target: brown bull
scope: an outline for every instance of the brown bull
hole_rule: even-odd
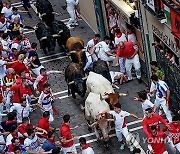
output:
[[[114,105],[120,102],[119,101],[120,96],[126,96],[129,94],[121,93],[108,93],[110,94],[106,93],[105,93],[103,97],[101,94],[101,100],[103,100],[104,99],[109,105],[111,109],[114,109]]]
[[[71,55],[72,62],[81,64],[84,67],[86,63],[86,58],[84,46],[84,42],[81,38],[77,37],[71,37],[67,40],[66,45],[66,46],[69,52],[70,52],[70,57]]]
[[[77,43],[81,44],[81,45],[84,49],[84,42],[81,38],[77,37],[71,37],[67,40],[66,45],[66,46],[69,51],[73,51],[74,49],[74,44],[78,44]]]

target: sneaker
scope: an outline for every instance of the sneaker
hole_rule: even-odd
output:
[[[131,152],[133,152],[134,148],[133,146],[129,146],[130,153]]]
[[[77,23],[72,24],[75,26],[76,26],[80,25]]]
[[[124,150],[125,146],[125,143],[123,143],[122,145],[121,143],[120,150]]]

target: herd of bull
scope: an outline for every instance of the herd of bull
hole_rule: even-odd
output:
[[[97,138],[100,139],[102,134],[103,141],[108,141],[109,139],[110,122],[113,120],[107,117],[109,116],[104,116],[100,113],[107,110],[113,109],[115,104],[120,102],[119,101],[120,96],[125,96],[128,94],[118,93],[114,91],[108,66],[106,62],[101,60],[94,62],[92,70],[87,74],[83,69],[86,63],[86,49],[84,49],[84,43],[82,39],[78,37],[71,37],[70,32],[66,25],[62,21],[55,20],[54,15],[55,13],[50,2],[47,0],[37,0],[36,6],[37,10],[41,17],[42,21],[37,24],[35,32],[36,32],[36,35],[45,54],[48,52],[54,51],[57,40],[58,45],[63,48],[66,48],[69,53],[71,59],[70,63],[65,70],[65,80],[68,86],[68,96],[70,93],[75,100],[76,96],[76,93],[82,97],[84,97],[87,91],[89,94],[85,102],[85,107],[81,107],[85,110],[85,116],[88,123],[89,128],[94,128]]]
[[[37,0],[36,5],[37,10],[41,17],[42,21],[37,24],[35,28],[35,30],[36,36],[39,41],[41,49],[43,50],[45,54],[49,54],[53,51],[55,50],[56,42],[57,42],[60,48],[64,48],[67,40],[70,36],[70,31],[65,24],[61,21],[56,20],[54,16],[56,14],[53,9],[51,3],[47,0]]]
[[[67,41],[66,46],[71,56],[71,61],[70,63],[65,70],[65,79],[67,83],[68,87],[68,94],[72,94],[72,98],[76,98],[75,92],[76,93],[78,94],[82,97],[84,97],[86,92],[90,93],[89,94],[85,102],[85,107],[81,107],[85,110],[85,116],[88,123],[89,128],[94,128],[97,138],[100,139],[102,134],[103,141],[108,141],[109,139],[109,130],[112,119],[107,116],[102,115],[101,113],[108,110],[113,109],[115,104],[119,103],[119,100],[120,96],[127,96],[127,94],[121,93],[116,93],[113,88],[113,86],[111,83],[111,79],[108,66],[106,62],[101,60],[94,62],[92,70],[88,73],[88,75],[84,72],[83,68],[86,61],[85,54],[84,43],[82,39],[77,37],[70,37]]]

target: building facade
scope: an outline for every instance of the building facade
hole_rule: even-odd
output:
[[[148,54],[148,61],[156,60],[157,61],[160,68],[164,70],[165,74],[166,81],[170,88],[171,92],[171,103],[173,107],[172,109],[174,109],[174,114],[179,109],[180,103],[180,47],[180,10],[176,8],[175,3],[174,5],[170,4],[167,0],[146,0],[148,1],[141,0],[139,6],[140,4],[140,14],[142,18],[143,24],[144,34],[146,42],[145,44],[146,50]]]
[[[180,8],[175,4],[169,3],[168,0],[107,0],[90,0],[88,1],[80,0],[80,7],[81,13],[96,33],[100,33],[102,36],[109,35],[113,38],[115,33],[114,30],[120,28],[122,32],[127,33],[127,26],[130,25],[132,26],[138,42],[140,46],[139,55],[141,62],[142,71],[147,75],[149,82],[151,73],[149,64],[151,60],[156,60],[160,68],[164,70],[167,82],[170,88],[171,92],[171,100],[173,108],[175,111],[179,109],[180,103]]]

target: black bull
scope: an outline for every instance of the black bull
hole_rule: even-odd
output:
[[[111,84],[112,82],[112,80],[110,75],[109,68],[106,62],[101,60],[99,60],[93,63],[93,72],[98,73],[96,74],[100,74],[104,77],[109,81],[110,81]]]
[[[36,6],[38,13],[42,14],[41,15],[45,13],[50,13],[54,12],[53,7],[52,9],[52,4],[47,0],[37,0],[36,5]]]
[[[75,93],[79,94],[82,97],[84,97],[86,92],[86,79],[85,72],[83,70],[82,66],[80,64],[74,63],[73,62],[69,64],[65,70],[65,81],[67,82],[68,86],[68,95],[72,94],[72,96],[75,100],[76,96]]]
[[[48,52],[54,51],[55,49],[56,43],[56,39],[58,43],[58,45],[62,48],[64,48],[65,45],[67,40],[70,36],[70,32],[66,25],[63,22],[55,20],[50,24],[48,24],[48,25],[42,22],[38,23],[37,25],[37,29],[35,30],[36,36],[40,43],[40,45],[46,55],[48,49]]]

